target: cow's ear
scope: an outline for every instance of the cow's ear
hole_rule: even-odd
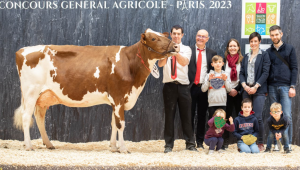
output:
[[[141,36],[141,42],[144,44],[146,44],[146,37],[145,33],[142,33]]]
[[[169,37],[169,33],[168,32],[164,32],[163,34],[165,37]]]

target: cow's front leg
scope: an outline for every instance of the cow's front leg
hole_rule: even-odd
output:
[[[118,149],[116,145],[117,143],[116,139],[117,133],[117,128],[115,120],[115,107],[113,106],[112,120],[111,122],[112,130],[110,142],[111,152],[118,152]]]
[[[125,145],[124,139],[123,137],[123,133],[125,126],[124,109],[124,105],[116,105],[115,108],[115,123],[118,131],[119,147],[119,151],[122,153],[130,153],[127,149]]]

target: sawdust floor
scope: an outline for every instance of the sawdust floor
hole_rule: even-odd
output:
[[[268,153],[252,154],[238,153],[236,144],[232,144],[225,152],[220,154],[216,152],[212,155],[207,155],[208,147],[204,145],[205,149],[198,149],[200,152],[194,152],[185,150],[185,140],[176,140],[173,152],[166,154],[163,153],[164,149],[164,140],[158,140],[135,142],[125,141],[126,145],[131,154],[110,153],[109,141],[82,143],[70,143],[55,141],[51,141],[56,148],[55,150],[46,149],[41,139],[32,140],[35,151],[25,151],[23,144],[23,141],[11,140],[0,140],[0,170],[1,166],[38,166],[49,167],[54,166],[65,167],[72,166],[81,167],[98,166],[131,167],[196,167],[228,168],[245,167],[263,167],[276,168],[280,167],[287,168],[295,168],[300,167],[300,147],[293,145],[293,150],[291,154],[285,154],[281,151],[276,153]]]

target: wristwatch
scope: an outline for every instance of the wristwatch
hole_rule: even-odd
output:
[[[296,86],[292,85],[289,87],[295,89],[295,87]]]

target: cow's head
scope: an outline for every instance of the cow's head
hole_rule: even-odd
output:
[[[176,45],[173,41],[168,38],[169,34],[168,32],[162,33],[156,32],[148,28],[145,32],[146,33],[141,34],[141,43],[148,48],[148,52],[151,53],[149,59],[160,59],[174,55],[179,51],[178,45]]]

